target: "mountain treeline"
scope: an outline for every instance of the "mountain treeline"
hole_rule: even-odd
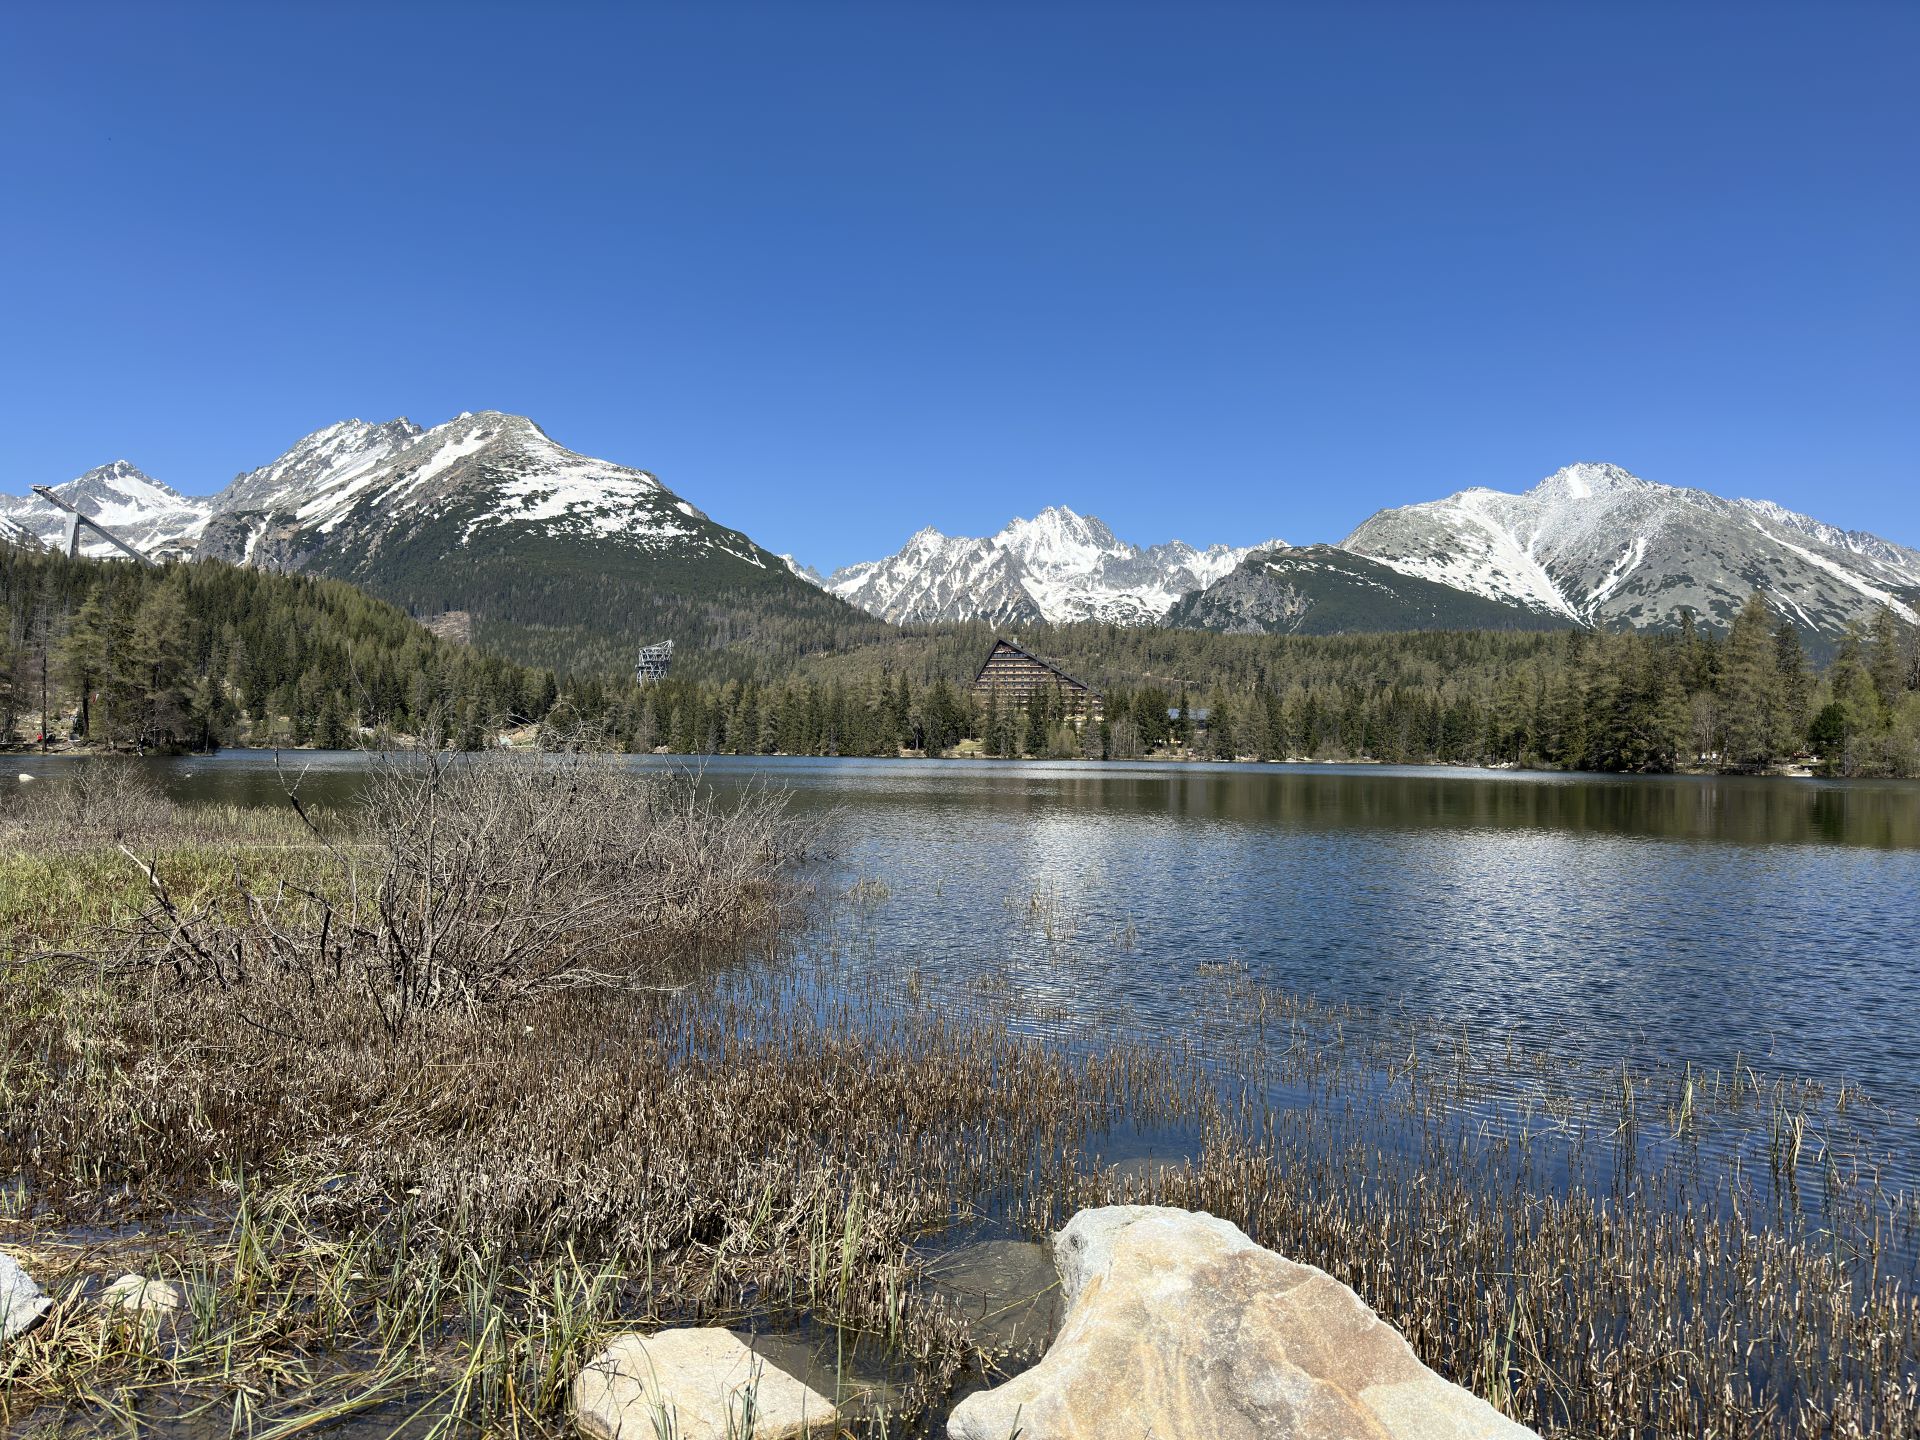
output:
[[[538,720],[552,710],[559,690],[553,675],[438,639],[399,610],[342,582],[270,573],[208,561],[154,567],[82,559],[0,545],[0,741],[38,738],[43,720],[50,735],[137,750],[209,749],[225,743],[351,746],[371,734],[436,732],[471,748],[499,724]]]
[[[1920,775],[1920,635],[1887,612],[1843,638],[1831,665],[1815,670],[1795,629],[1755,594],[1724,638],[1689,625],[1676,633],[1546,632],[1429,632],[1328,637],[1242,636],[1084,625],[1028,630],[1023,643],[1106,692],[1100,723],[1076,729],[1055,696],[1008,708],[974,698],[969,682],[994,639],[990,627],[973,625],[900,634],[886,643],[802,661],[787,680],[715,682],[677,676],[652,689],[602,697],[617,731],[634,747],[694,752],[890,755],[904,749],[937,753],[969,740],[987,755],[1134,757],[1174,748],[1209,757],[1499,764],[1610,771],[1667,771],[1702,767],[1755,773],[1799,757],[1848,775]]]
[[[672,677],[650,688],[576,669],[570,680],[435,637],[400,610],[343,582],[201,562],[153,568],[0,546],[0,742],[35,739],[44,720],[52,736],[133,749],[205,749],[225,744],[351,746],[386,735],[436,734],[475,747],[500,727],[563,719],[637,751],[883,756],[902,752],[1113,758],[1184,752],[1205,757],[1499,764],[1608,771],[1763,770],[1800,758],[1842,775],[1920,775],[1920,634],[1883,610],[1870,626],[1849,631],[1824,670],[1810,664],[1797,632],[1756,593],[1725,636],[1688,626],[1676,633],[1461,631],[1310,637],[1224,634],[1086,624],[1028,629],[1021,641],[1104,692],[1104,716],[1076,725],[1055,692],[1013,706],[974,696],[970,684],[996,633],[986,625],[838,631],[831,616],[797,617],[791,634],[727,638],[725,613],[709,609],[700,625],[709,645],[680,651]],[[556,659],[573,656],[555,631]]]

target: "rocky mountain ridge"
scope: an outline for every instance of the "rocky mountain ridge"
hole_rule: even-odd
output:
[[[761,643],[801,649],[841,630],[872,628],[872,622],[796,574],[786,562],[679,497],[649,472],[571,452],[526,417],[482,410],[425,430],[404,417],[381,423],[346,420],[306,435],[274,461],[238,476],[213,497],[188,498],[119,461],[54,489],[155,558],[198,557],[348,580],[421,616],[470,611],[476,639],[518,659],[563,669],[622,670],[643,641],[673,638],[695,650]],[[0,519],[19,523],[44,542],[64,533],[62,513],[32,496],[0,501]],[[112,548],[83,542],[89,555]]]
[[[121,458],[52,487],[55,493],[144,552],[161,559],[192,556],[215,505],[211,498],[185,496]],[[0,524],[17,527],[46,546],[63,542],[68,516],[31,493],[24,496],[0,495]],[[80,539],[81,553],[96,558],[108,558],[120,553],[111,544],[83,529]]]
[[[1185,595],[1165,616],[1167,626],[1242,634],[1273,633],[1316,635],[1433,630],[1499,630],[1568,628],[1573,622],[1562,617],[1400,572],[1383,563],[1332,545],[1311,545],[1258,551],[1211,587]]]
[[[840,568],[825,579],[825,588],[871,614],[898,624],[975,620],[1008,625],[1086,620],[1132,625],[1156,624],[1185,593],[1208,588],[1258,548],[1215,544],[1202,549],[1177,540],[1144,548],[1121,540],[1100,519],[1051,505],[1030,519],[1017,518],[989,537],[953,537],[930,527],[915,534],[895,556]]]
[[[209,498],[187,496],[120,459],[53,488],[157,559],[200,556],[350,579],[422,613],[463,610],[516,625],[627,634],[668,632],[664,605],[687,640],[704,595],[752,595],[748,609],[810,614],[821,625],[847,624],[855,609],[893,624],[980,620],[1008,626],[1088,620],[1248,631],[1569,625],[1662,630],[1684,617],[1720,629],[1758,588],[1821,649],[1882,608],[1920,624],[1920,550],[1762,502],[1657,483],[1610,464],[1571,464],[1518,493],[1481,487],[1375,513],[1336,546],[1131,545],[1096,518],[1054,505],[981,538],[922,529],[896,555],[844,567],[826,577],[712,520],[648,472],[569,451],[528,418],[484,410],[426,429],[403,417],[379,423],[347,419],[314,432]],[[33,496],[0,496],[0,534],[58,544],[66,518]],[[601,611],[572,612],[582,595],[598,594]],[[86,554],[115,553],[83,532]]]
[[[1437,500],[1378,512],[1353,531],[1341,546],[1405,574],[1576,623],[1604,628],[1672,629],[1689,613],[1700,624],[1724,629],[1751,592],[1759,588],[1797,627],[1830,640],[1883,605],[1908,622],[1920,621],[1920,552],[1864,532],[1844,531],[1770,502],[1724,499],[1709,492],[1648,481],[1614,465],[1584,463],[1565,467],[1522,493],[1474,488]]]

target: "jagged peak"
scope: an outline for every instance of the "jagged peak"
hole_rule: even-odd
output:
[[[999,548],[1019,551],[1036,560],[1065,560],[1079,551],[1089,549],[1102,553],[1131,554],[1135,548],[1121,541],[1104,522],[1093,516],[1080,514],[1064,506],[1054,505],[1043,509],[1031,519],[1015,517],[990,539]]]
[[[424,433],[430,435],[442,432],[455,433],[492,429],[515,434],[529,434],[549,443],[555,443],[539,424],[526,416],[504,411],[483,409],[479,411],[466,411]]]
[[[1607,462],[1577,462],[1563,467],[1536,484],[1530,493],[1580,500],[1615,494],[1623,491],[1659,488],[1655,482],[1645,480],[1620,466]]]
[[[184,504],[192,504],[184,494],[147,474],[129,461],[122,458],[94,468],[53,488],[63,495],[83,494],[109,488],[125,493],[126,489],[150,491],[157,496]]]
[[[88,470],[68,483],[75,484],[88,481],[135,481],[158,486],[163,483],[155,480],[126,459],[117,459]]]
[[[341,440],[360,441],[375,435],[394,437],[416,437],[424,433],[423,429],[404,415],[385,422],[373,423],[356,417],[335,422],[305,435],[290,448],[289,453],[320,448]]]

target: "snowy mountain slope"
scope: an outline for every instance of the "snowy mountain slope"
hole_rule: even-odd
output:
[[[0,543],[35,550],[41,549],[43,543],[38,536],[17,521],[0,514]]]
[[[979,619],[1001,624],[1095,620],[1131,625],[1155,624],[1185,592],[1206,587],[1232,570],[1251,550],[1216,544],[1202,551],[1177,540],[1145,549],[1121,540],[1101,521],[1055,505],[1028,519],[1015,519],[992,537],[951,537],[931,528],[917,532],[895,556],[844,567],[826,578],[826,589],[868,612],[899,624]]]
[[[239,477],[213,501],[215,519],[201,553],[235,561],[288,564],[300,569],[324,559],[328,568],[377,569],[376,557],[427,531],[469,553],[514,536],[560,537],[645,551],[687,550],[728,555],[757,569],[786,566],[742,535],[717,525],[646,472],[581,455],[558,444],[528,418],[495,412],[468,413],[427,431],[402,418],[377,426],[349,420],[306,437],[274,463]]]
[[[424,431],[403,419],[377,426],[346,421],[306,437],[275,462],[237,478],[217,499],[200,554],[346,579],[419,613],[473,612],[477,641],[521,659],[568,668],[613,668],[631,663],[631,647],[644,641],[677,638],[691,650],[747,642],[770,626],[866,624],[863,617],[800,577],[784,561],[677,496],[649,472],[578,454],[555,441],[529,418],[478,411]]]
[[[1546,629],[1570,625],[1572,621],[1514,601],[1495,599],[1401,572],[1386,564],[1332,545],[1314,545],[1257,551],[1208,588],[1191,592],[1171,609],[1164,622],[1170,626],[1241,634],[1280,633],[1319,635],[1442,629]]]
[[[207,498],[187,497],[145,474],[125,460],[117,460],[50,488],[65,500],[145,553],[163,559],[191,554],[213,508]],[[64,542],[67,514],[30,493],[25,496],[0,496],[0,518],[12,521],[45,544],[57,546]],[[83,529],[80,538],[81,553],[93,557],[118,556],[116,547]]]
[[[1832,643],[1850,621],[1867,621],[1882,604],[1909,620],[1920,619],[1920,553],[1863,532],[1845,532],[1767,502],[1722,499],[1707,492],[1658,484],[1608,464],[1577,464],[1560,470],[1521,494],[1474,488],[1442,499],[1378,512],[1347,537],[1342,547],[1408,574],[1583,624],[1617,628],[1671,628],[1688,612],[1701,624],[1724,627],[1756,587],[1814,640]]]
[[[419,615],[470,612],[476,643],[524,661],[567,670],[617,673],[631,666],[635,645],[671,637],[692,653],[775,647],[788,654],[879,633],[875,623],[739,531],[718,524],[647,472],[573,452],[523,416],[479,411],[426,430],[403,417],[380,424],[346,420],[307,435],[272,462],[237,476],[217,496],[189,500],[120,461],[59,488],[92,514],[160,557],[191,555],[348,580]],[[0,515],[42,536],[62,534],[60,513],[32,498],[3,497]]]

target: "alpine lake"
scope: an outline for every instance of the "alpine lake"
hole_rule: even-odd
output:
[[[1273,1246],[1334,1271],[1392,1319],[1421,1310],[1420,1282],[1384,1278],[1426,1265],[1479,1263],[1492,1306],[1523,1307],[1498,1281],[1504,1250],[1546,1255],[1519,1215],[1546,1201],[1762,1235],[1885,1293],[1911,1328],[1920,1261],[1920,783],[1564,774],[1359,766],[644,757],[630,764],[693,769],[720,799],[768,789],[825,820],[834,841],[809,875],[810,917],[779,948],[704,973],[699,986],[892,1027],[906,1017],[991,1024],[1018,1040],[1097,1064],[1103,1056],[1153,1057],[1180,1077],[1164,1098],[1090,1134],[1084,1155],[1033,1157],[1051,1179],[1044,1204],[1017,1186],[957,1208],[927,1247],[969,1265],[1040,1237],[1080,1200],[1128,1198],[1215,1208]],[[349,807],[368,772],[364,755],[238,752],[142,762],[176,801],[281,806],[291,782],[307,806]],[[1432,1182],[1492,1220],[1485,1261],[1397,1242],[1378,1264],[1364,1257],[1371,1204],[1447,1231]],[[1732,1364],[1778,1413],[1746,1434],[1816,1434],[1797,1363],[1764,1351]],[[1556,1412],[1549,1396],[1526,1413],[1543,1432],[1594,1433],[1592,1411]],[[1873,1364],[1912,1393],[1912,1328]],[[1692,1276],[1690,1310],[1714,1310],[1733,1281]],[[1630,1284],[1613,1312],[1586,1294],[1600,1328],[1632,1329]],[[18,772],[48,778],[81,761],[19,757]],[[1242,1186],[1248,1155],[1296,1179]],[[1566,1286],[1599,1286],[1582,1258],[1564,1258]],[[1828,1357],[1851,1342],[1825,1329],[1807,1343]],[[1898,1412],[1870,1409],[1868,1433]]]

